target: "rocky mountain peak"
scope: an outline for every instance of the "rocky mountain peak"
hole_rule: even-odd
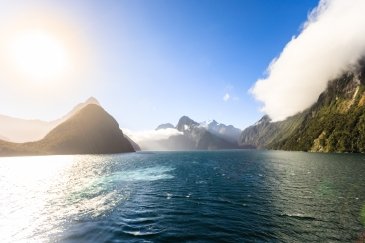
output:
[[[84,103],[85,104],[95,104],[100,106],[100,105],[99,101],[94,97],[92,96],[88,98]]]
[[[182,116],[179,120],[179,121],[176,128],[179,130],[177,131],[183,131],[188,129],[194,126],[198,126],[200,124],[198,123],[187,116]]]
[[[261,119],[254,124],[255,125],[264,124],[262,123],[267,123],[271,122],[271,118],[267,115],[264,115]]]

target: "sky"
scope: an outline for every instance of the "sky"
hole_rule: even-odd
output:
[[[301,33],[311,11],[318,5],[318,1],[264,0],[219,1],[213,0],[169,0],[74,1],[0,1],[0,30],[1,34],[0,49],[5,53],[12,51],[10,55],[2,55],[0,71],[0,114],[31,119],[54,120],[65,114],[76,105],[91,96],[95,97],[108,112],[116,118],[122,128],[137,130],[153,129],[162,123],[170,122],[176,124],[180,116],[187,115],[197,121],[215,119],[220,122],[233,125],[242,129],[257,121],[264,115],[265,101],[251,91],[257,80],[267,78],[268,67],[290,41]],[[32,45],[21,43],[28,38],[27,43],[40,39],[45,51],[34,53],[28,50]],[[48,61],[57,56],[57,64],[37,60],[41,57]],[[22,70],[11,66],[13,56],[17,67],[22,64]],[[24,52],[28,53],[24,60]]]

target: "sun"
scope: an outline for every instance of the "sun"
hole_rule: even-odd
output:
[[[8,51],[11,63],[16,71],[29,79],[41,82],[52,80],[66,73],[70,65],[70,59],[65,45],[58,39],[45,31],[34,29],[29,30],[24,30],[16,34],[9,43]]]

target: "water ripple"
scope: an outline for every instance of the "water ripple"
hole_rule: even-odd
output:
[[[2,189],[0,196],[0,242],[7,242],[180,242],[189,241],[208,242],[212,241],[227,242],[259,241],[302,242],[338,241],[342,242],[361,241],[365,236],[365,165],[363,156],[353,155],[330,155],[300,153],[260,151],[230,151],[208,152],[161,152],[114,155],[68,156],[50,156],[26,158],[0,158],[0,185]]]

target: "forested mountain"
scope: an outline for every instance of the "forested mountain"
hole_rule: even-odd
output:
[[[242,133],[240,139],[240,145],[254,145],[255,147],[272,149],[327,152],[365,152],[365,66],[363,61],[357,69],[343,74],[340,78],[330,81],[327,88],[319,97],[316,103],[309,108],[302,112],[279,122],[273,122],[266,116],[254,125],[245,129]]]

